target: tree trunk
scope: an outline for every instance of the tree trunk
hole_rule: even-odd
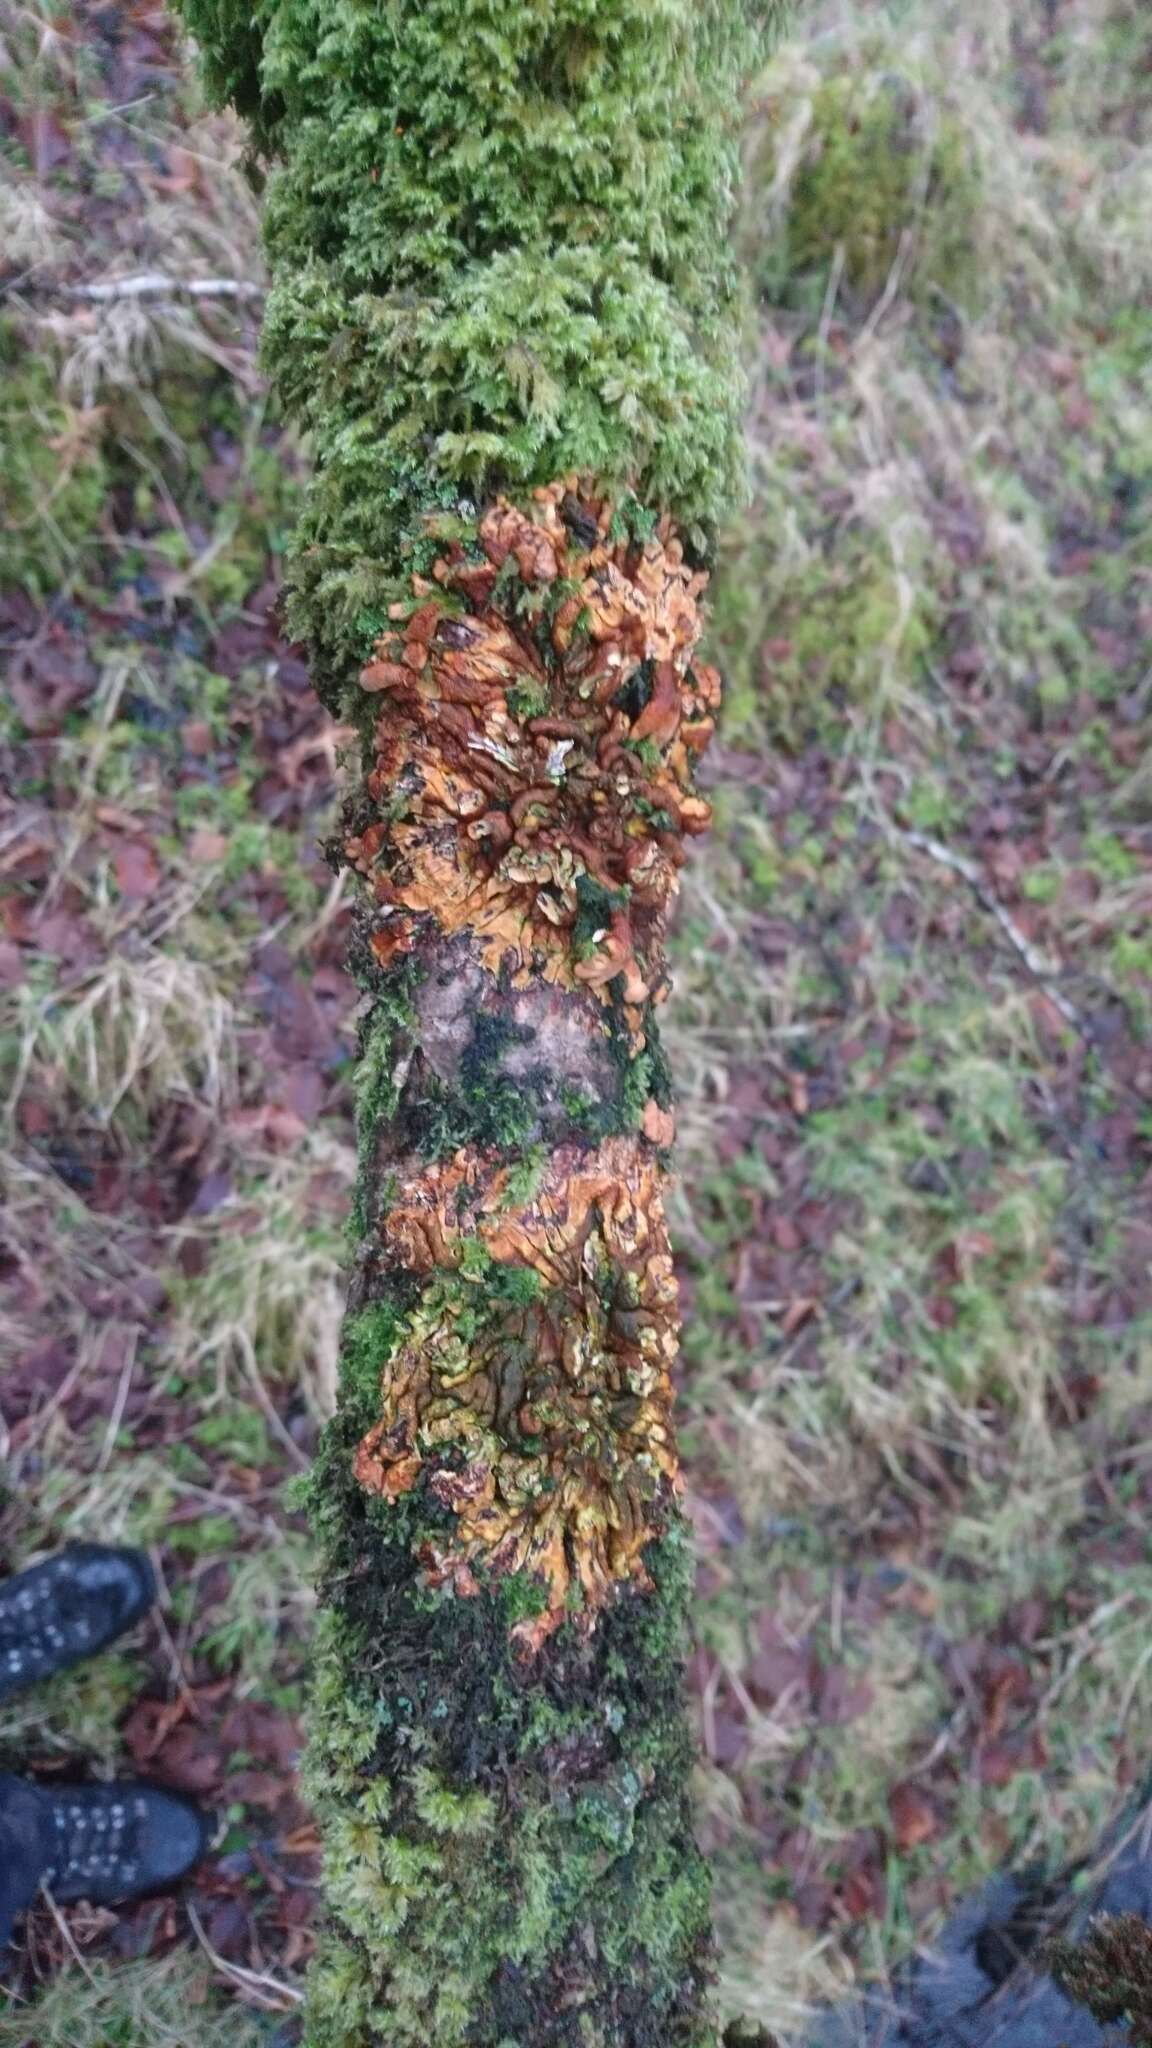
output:
[[[725,241],[735,183],[737,90],[767,21],[741,0],[184,0],[215,93],[239,106],[269,164],[267,364],[314,445],[315,475],[292,560],[290,620],[311,651],[319,690],[363,735],[363,772],[336,855],[363,877],[354,961],[365,992],[359,1084],[361,1167],[340,1402],[310,1484],[324,1590],[308,1782],[324,1830],[330,1926],[312,1975],[307,2038],[317,2048],[701,2048],[712,2041],[708,1880],[691,1834],[682,1670],[690,1569],[671,1412],[678,1321],[662,1198],[674,1121],[655,1013],[667,990],[663,942],[686,840],[709,819],[693,771],[712,730],[719,681],[697,652],[710,537],[739,472],[738,289]]]

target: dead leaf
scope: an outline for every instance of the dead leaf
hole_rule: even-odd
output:
[[[815,1297],[798,1297],[790,1303],[781,1320],[781,1331],[786,1336],[790,1336],[800,1329],[815,1313],[820,1305]]]
[[[940,1831],[940,1815],[934,1803],[924,1790],[911,1782],[906,1781],[889,1788],[888,1804],[896,1845],[902,1852],[906,1852],[936,1838]]]
[[[731,1769],[740,1763],[746,1755],[749,1743],[749,1732],[746,1723],[732,1704],[728,1703],[718,1708],[709,1718],[707,1747],[710,1758],[723,1769]]]
[[[843,1666],[832,1666],[825,1672],[820,1686],[817,1709],[821,1723],[828,1726],[846,1726],[869,1711],[874,1699],[873,1687],[864,1675],[852,1672]]]
[[[1023,1703],[1031,1697],[1032,1686],[1028,1671],[1022,1662],[1002,1651],[992,1650],[979,1673],[979,1681],[984,1703],[983,1733],[993,1743],[1002,1732],[1009,1707]]]
[[[810,1691],[811,1663],[808,1653],[802,1649],[776,1648],[762,1650],[751,1658],[742,1675],[749,1691],[757,1701],[772,1706],[785,1699],[792,1705],[807,1705]]]
[[[810,1103],[808,1078],[801,1072],[792,1072],[789,1076],[788,1084],[790,1101],[793,1112],[799,1119],[808,1115]]]
[[[121,897],[127,902],[145,902],[153,896],[160,881],[160,868],[151,847],[139,840],[125,842],[116,849],[112,863]]]
[[[886,1882],[883,1870],[875,1864],[866,1863],[845,1877],[839,1895],[844,1912],[852,1919],[876,1918],[882,1913],[886,1892]]]
[[[188,842],[187,851],[190,859],[200,864],[209,864],[222,860],[227,853],[229,841],[225,835],[211,828],[201,826],[193,832]]]

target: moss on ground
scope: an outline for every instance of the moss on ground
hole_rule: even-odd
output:
[[[877,52],[856,52],[851,70],[820,78],[806,103],[807,120],[789,176],[782,229],[762,240],[754,278],[768,301],[819,311],[833,287],[851,304],[870,310],[893,277],[905,297],[922,297],[936,290],[963,304],[972,297],[978,282],[978,249],[974,238],[982,215],[981,168],[969,133],[945,102],[927,99],[916,80],[877,61]],[[776,101],[775,124],[778,135],[797,120],[794,94]]]
[[[61,398],[52,361],[32,349],[13,321],[0,320],[0,470],[4,478],[5,503],[0,548],[0,588],[46,598],[71,579],[78,551],[91,545],[108,487],[108,466],[98,426]]]
[[[189,2048],[193,2028],[196,2048],[271,2048],[274,2023],[269,2017],[239,2008],[215,1989],[209,1965],[196,1955],[177,1951],[159,1960],[109,1962],[88,1957],[66,1966],[36,2000],[34,2025],[37,2048]],[[13,2000],[0,2010],[0,2043],[3,2048],[27,2048],[29,2019],[25,2002]]]
[[[796,750],[813,736],[833,734],[846,716],[876,701],[878,677],[916,678],[933,636],[935,594],[910,565],[895,559],[886,535],[865,528],[844,506],[832,547],[802,543],[802,557],[781,565],[779,534],[788,517],[790,489],[785,485],[774,508],[759,502],[754,515],[732,524],[726,537],[710,626],[710,644],[723,666],[727,686],[726,713],[729,731],[762,733],[774,744]]]

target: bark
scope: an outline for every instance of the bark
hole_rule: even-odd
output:
[[[678,1320],[663,1201],[674,1124],[656,1017],[668,989],[664,941],[686,843],[709,819],[693,777],[715,721],[719,679],[698,653],[710,534],[738,473],[737,287],[724,239],[734,182],[736,89],[764,23],[738,0],[471,0],[267,1],[185,0],[217,92],[242,108],[269,158],[268,232],[275,270],[266,349],[281,388],[315,438],[316,476],[294,556],[294,614],[326,698],[357,718],[363,769],[335,854],[362,878],[354,963],[365,993],[359,1084],[361,1167],[340,1402],[310,1485],[324,1574],[308,1784],[323,1826],[330,1925],[312,1975],[306,2038],[319,2048],[702,2048],[716,2041],[707,1873],[692,1839],[682,1675],[691,1565],[671,1411]]]

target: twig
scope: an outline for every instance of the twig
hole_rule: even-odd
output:
[[[184,279],[161,273],[144,273],[134,277],[60,288],[67,297],[98,303],[132,300],[169,298],[263,300],[265,288],[257,282],[228,278]]]
[[[1148,1643],[1142,1650],[1131,1673],[1120,1702],[1116,1717],[1119,1727],[1124,1730],[1131,1712],[1141,1680],[1148,1665],[1152,1658],[1152,1643]]]
[[[301,1450],[285,1425],[274,1404],[260,1370],[254,1347],[245,1331],[236,1325],[231,1334],[259,1406],[273,1433],[288,1452],[292,1460],[301,1471],[310,1470],[310,1460]]]
[[[188,1900],[186,1907],[189,1919],[200,1944],[213,1966],[241,1988],[247,1990],[267,2010],[289,2011],[303,2003],[303,1992],[268,1973],[249,1970],[224,1958],[211,1944],[194,1906]]]
[[[29,1418],[20,1447],[21,1451],[27,1451],[39,1442],[52,1418],[68,1401],[88,1363],[88,1356],[82,1339],[77,1348],[78,1354],[66,1372],[60,1384],[35,1413]]]
[[[173,1638],[161,1601],[153,1608],[151,1617],[168,1659],[171,1681],[187,1712],[194,1721],[199,1721],[202,1716],[189,1682],[184,1661],[183,1651]],[[163,1583],[158,1550],[154,1545],[151,1553],[158,1580]]]
[[[853,355],[858,357],[864,345],[872,339],[895,301],[902,286],[915,238],[913,231],[907,227],[902,230],[894,259],[881,295],[853,344]]]
[[[50,1911],[58,1930],[73,1958],[90,1985],[96,1988],[96,1979],[80,1951],[68,1926],[49,1888],[45,1885],[42,1889],[42,1896]]]
[[[824,402],[825,368],[833,316],[846,261],[845,245],[842,240],[836,243],[820,317],[815,358],[815,376],[814,399],[817,412],[822,414]]]
[[[1057,984],[1060,967],[1030,942],[989,886],[977,864],[926,834],[893,826],[892,830],[896,838],[961,876],[968,884],[984,908],[993,916],[1032,977],[1040,984],[1061,1014],[1083,1038],[1091,1040],[1090,1030],[1077,1008]]]

